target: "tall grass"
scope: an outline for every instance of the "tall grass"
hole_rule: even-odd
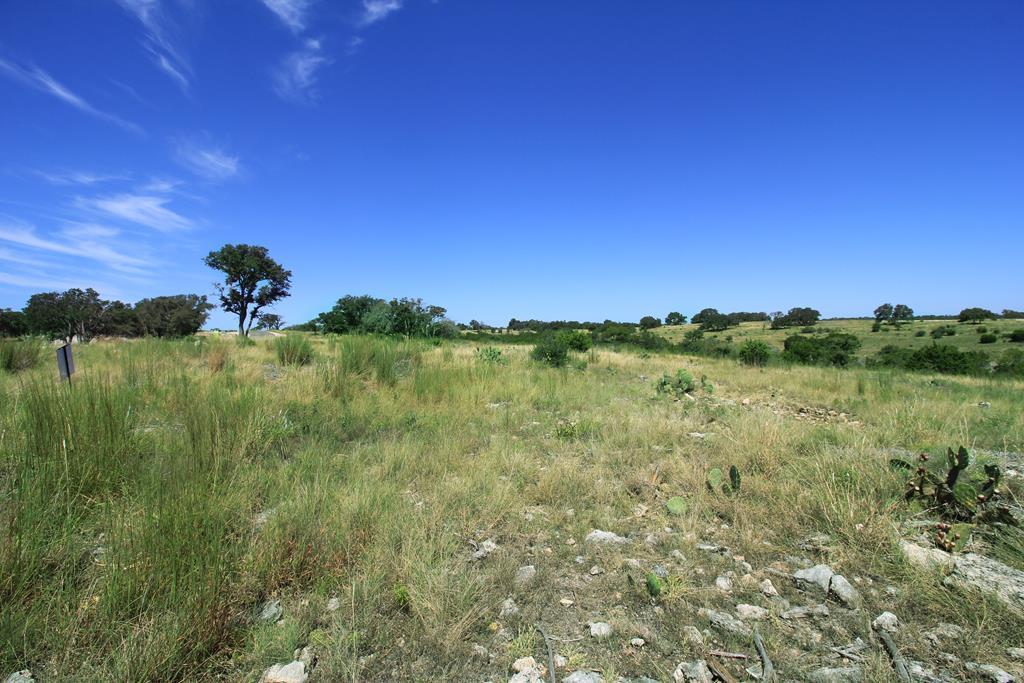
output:
[[[30,338],[0,338],[0,370],[13,373],[23,371],[37,366],[41,361],[47,348],[44,340],[28,337]]]
[[[278,361],[283,365],[307,365],[312,362],[314,355],[313,346],[306,337],[296,334],[289,334],[274,339],[273,345]]]
[[[350,378],[372,379],[383,385],[393,386],[399,379],[411,375],[420,361],[424,348],[423,342],[388,338],[381,338],[359,335],[342,335],[330,339],[328,343],[332,353],[325,375],[329,390],[333,393],[339,384],[343,384]]]

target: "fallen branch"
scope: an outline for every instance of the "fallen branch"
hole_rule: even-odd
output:
[[[553,651],[549,637],[540,623],[536,623],[536,630],[539,631],[543,638],[547,649],[548,669],[550,683],[556,683],[556,679],[554,659]]]
[[[754,642],[758,655],[761,660],[762,668],[762,681],[765,683],[774,683],[776,675],[773,665],[767,653],[762,639],[758,630],[755,627],[754,634]]]
[[[905,661],[900,653],[898,648],[890,635],[886,631],[878,630],[877,635],[881,640],[892,661],[893,666],[900,680],[906,683],[913,683]]]

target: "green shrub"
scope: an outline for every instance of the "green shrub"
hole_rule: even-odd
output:
[[[976,330],[977,334],[981,335],[987,333],[989,329],[985,326],[979,326]]]
[[[0,369],[9,372],[17,372],[32,368],[40,363],[46,348],[45,342],[37,338],[30,338],[10,339],[0,338]]]
[[[501,365],[506,364],[508,360],[503,354],[501,350],[495,347],[482,347],[476,349],[475,356],[478,361],[488,364]]]
[[[981,335],[979,341],[982,344],[989,344],[997,342],[998,337],[997,334],[987,333]]]
[[[811,338],[795,335],[788,337],[784,342],[784,357],[789,360],[805,364],[826,364],[841,367],[847,366],[852,359],[854,353],[860,346],[860,341],[855,335],[834,332],[819,338]]]
[[[770,355],[770,348],[768,344],[762,340],[747,340],[742,345],[739,350],[738,354],[742,362],[747,365],[756,366],[762,366],[766,364]]]
[[[922,337],[926,336],[926,331],[924,330],[919,330],[915,332],[914,336],[917,337]]]
[[[659,395],[669,395],[675,398],[682,398],[683,395],[691,392],[695,389],[696,385],[694,378],[690,373],[683,369],[678,369],[674,376],[665,373],[656,385],[656,390]]]
[[[931,337],[935,339],[938,339],[944,336],[952,336],[956,334],[956,328],[949,325],[943,325],[932,329],[930,333]]]
[[[569,349],[576,351],[583,352],[588,351],[592,346],[593,342],[590,334],[579,330],[564,330],[556,333],[556,337],[561,339],[567,344]]]
[[[1020,378],[1024,378],[1024,350],[1017,348],[1012,348],[1006,350],[1001,356],[995,368],[995,373],[999,375]]]
[[[913,349],[891,345],[886,345],[873,357],[868,359],[866,365],[873,367],[885,367],[902,368],[906,367],[910,357],[913,353]]]
[[[951,374],[982,374],[988,372],[989,366],[989,357],[984,352],[962,352],[950,345],[937,344],[912,351],[905,364],[906,369],[929,371]]]
[[[1020,343],[1024,342],[1024,329],[1017,329],[1010,332],[1007,337],[1009,342]]]
[[[306,337],[295,334],[289,334],[284,336],[275,338],[274,347],[279,363],[283,365],[306,365],[312,362],[314,354],[312,345]]]
[[[531,353],[533,359],[554,367],[563,367],[568,361],[569,343],[564,337],[549,334],[542,337],[534,347]]]

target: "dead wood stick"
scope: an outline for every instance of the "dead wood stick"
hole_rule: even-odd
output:
[[[911,683],[912,680],[905,661],[900,653],[896,644],[888,633],[879,629],[877,633],[890,657],[894,668],[900,680],[906,683]]]
[[[536,629],[539,631],[543,638],[547,649],[548,669],[550,683],[556,683],[556,679],[554,659],[553,651],[550,640],[546,632],[540,623],[536,623]]]
[[[754,644],[762,664],[762,681],[765,683],[774,683],[776,676],[773,664],[768,655],[759,631],[755,627],[754,634]]]

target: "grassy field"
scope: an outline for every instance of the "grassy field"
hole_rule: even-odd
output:
[[[969,681],[965,660],[1024,674],[1005,649],[1024,643],[1024,621],[994,599],[943,586],[936,575],[911,568],[898,550],[899,539],[918,537],[929,515],[903,501],[904,480],[887,467],[892,448],[934,451],[962,444],[1019,469],[1024,448],[1024,382],[810,367],[751,369],[729,360],[591,350],[585,369],[550,369],[528,360],[529,347],[502,346],[501,362],[487,362],[467,343],[440,345],[350,337],[312,339],[315,355],[307,365],[284,365],[280,359],[304,359],[300,348],[278,356],[271,340],[244,347],[228,340],[106,342],[76,347],[78,372],[72,387],[59,384],[50,363],[19,373],[0,373],[0,611],[0,674],[29,667],[39,681],[253,681],[306,646],[317,660],[309,681],[506,681],[520,656],[546,661],[544,630],[563,665],[558,680],[574,670],[599,670],[606,681],[641,675],[667,682],[678,663],[718,649],[756,656],[749,637],[711,629],[700,608],[731,612],[737,603],[761,604],[772,612],[759,628],[784,681],[841,661],[828,647],[872,640],[870,621],[884,609],[899,615],[903,656]],[[850,579],[864,597],[863,609],[832,608],[829,619],[780,620],[782,608],[823,602],[785,578],[805,560],[826,563]],[[672,401],[655,393],[655,379],[681,367],[707,382],[690,397]],[[1024,570],[1019,534],[977,537],[972,548]],[[912,334],[934,323],[916,323],[896,332],[870,334],[867,321],[823,323],[823,327],[864,328],[865,343],[931,343]],[[885,653],[874,643],[861,652],[864,681],[894,681]],[[708,492],[707,471],[732,465],[743,474],[738,495]],[[970,636],[935,647],[925,633],[942,621],[962,626]],[[656,601],[644,589],[644,576],[658,566],[670,576]],[[621,534],[629,542],[608,547],[585,542],[595,528]],[[765,336],[777,345],[786,334],[748,325],[724,334]],[[962,326],[951,341],[981,348],[972,327]],[[675,495],[686,499],[685,514],[669,516],[664,503]],[[591,638],[590,622],[611,623],[610,638]],[[768,598],[758,589],[764,578],[773,581],[782,597]],[[724,662],[741,681],[751,661]],[[522,566],[534,566],[536,576],[515,581]],[[708,553],[697,544],[712,544],[728,550]],[[733,584],[727,593],[715,582],[723,576]],[[1015,478],[1007,496],[1021,495]]]
[[[1006,335],[1013,330],[1024,329],[1024,320],[1002,319],[986,322],[980,325],[958,323],[954,320],[920,320],[895,328],[887,324],[878,332],[871,332],[873,320],[849,319],[823,321],[814,326],[815,330],[853,334],[861,340],[862,346],[856,355],[861,358],[875,355],[882,347],[890,344],[902,347],[919,348],[937,342],[954,346],[961,351],[984,351],[995,357],[1006,348],[1024,346],[1007,340]],[[769,323],[748,322],[721,332],[706,333],[708,337],[726,340],[730,338],[737,345],[748,339],[762,339],[780,351],[787,336],[800,333],[801,328],[770,329]],[[691,324],[675,326],[663,326],[652,331],[676,343],[682,341],[685,333],[699,326]],[[953,336],[943,336],[936,341],[930,334],[933,329],[946,326],[956,328]],[[981,327],[999,337],[995,343],[981,344],[979,331]],[[917,337],[918,332],[923,330],[926,334]]]

